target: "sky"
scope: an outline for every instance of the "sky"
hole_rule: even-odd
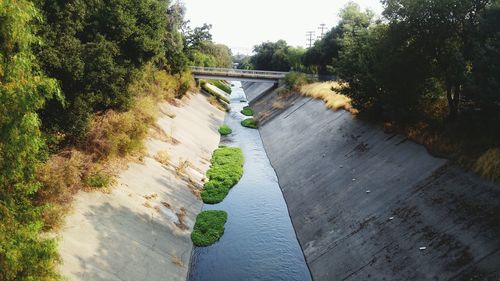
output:
[[[314,31],[317,37],[321,32],[319,28],[320,24],[325,24],[328,30],[335,26],[339,19],[338,15],[340,10],[350,0],[208,0],[180,0],[186,7],[186,19],[190,20],[190,27],[200,26],[204,23],[212,24],[213,41],[227,45],[232,49],[233,54],[250,54],[254,46],[266,41],[276,41],[280,39],[286,40],[289,45],[306,47],[308,43],[306,39],[306,31]],[[382,11],[382,4],[377,0],[354,0],[364,9],[369,8],[379,15]]]

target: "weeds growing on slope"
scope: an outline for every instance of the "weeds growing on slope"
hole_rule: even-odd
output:
[[[337,90],[341,86],[336,82],[325,82],[321,83],[314,83],[300,86],[300,94],[318,99],[323,100],[328,108],[334,110],[344,109],[353,113],[355,112],[351,105],[351,99],[344,95],[338,93]]]

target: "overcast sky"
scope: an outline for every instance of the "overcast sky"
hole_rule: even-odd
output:
[[[275,41],[279,39],[283,39],[293,46],[306,46],[306,31],[316,31],[316,36],[320,34],[319,25],[325,23],[329,29],[337,23],[339,11],[350,0],[208,0],[181,0],[187,7],[186,18],[191,21],[191,27],[201,26],[205,22],[213,25],[212,32],[213,40],[218,43],[222,43],[230,47],[234,53],[250,53],[254,45],[267,41]],[[354,0],[364,9],[369,8],[379,15],[383,9],[379,0]]]

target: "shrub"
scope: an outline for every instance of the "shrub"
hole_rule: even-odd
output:
[[[194,245],[201,247],[205,247],[211,245],[220,239],[224,232],[224,226],[227,220],[228,215],[225,211],[215,210],[210,210],[202,212],[197,216],[196,220],[191,237]]]
[[[209,180],[204,186],[201,196],[204,203],[211,204],[215,204],[221,202],[226,197],[230,190],[240,179],[243,173],[243,163],[244,161],[243,154],[240,148],[228,147],[222,147],[214,151],[211,162],[211,167],[207,172],[207,176]]]
[[[257,121],[253,118],[248,118],[242,121],[241,120],[241,125],[248,128],[257,129],[258,127]]]
[[[232,130],[228,125],[224,124],[220,126],[218,130],[220,134],[224,136],[228,135],[232,133]]]
[[[254,114],[254,113],[253,109],[249,106],[246,106],[240,111],[243,115],[248,116],[253,116]]]
[[[86,176],[84,180],[87,185],[88,186],[94,188],[103,188],[107,187],[111,184],[112,178],[111,176],[107,174],[103,171],[95,171]]]
[[[299,88],[303,85],[314,82],[313,81],[313,79],[307,76],[308,75],[303,73],[297,72],[293,72],[293,71],[288,73],[285,77],[285,83],[288,89],[293,90],[299,90]]]

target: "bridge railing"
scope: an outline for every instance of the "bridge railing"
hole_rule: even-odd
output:
[[[261,77],[280,78],[284,78],[288,72],[271,71],[253,70],[247,70],[227,68],[203,67],[192,66],[191,69],[194,73],[204,74],[221,75],[249,76],[252,77]]]

